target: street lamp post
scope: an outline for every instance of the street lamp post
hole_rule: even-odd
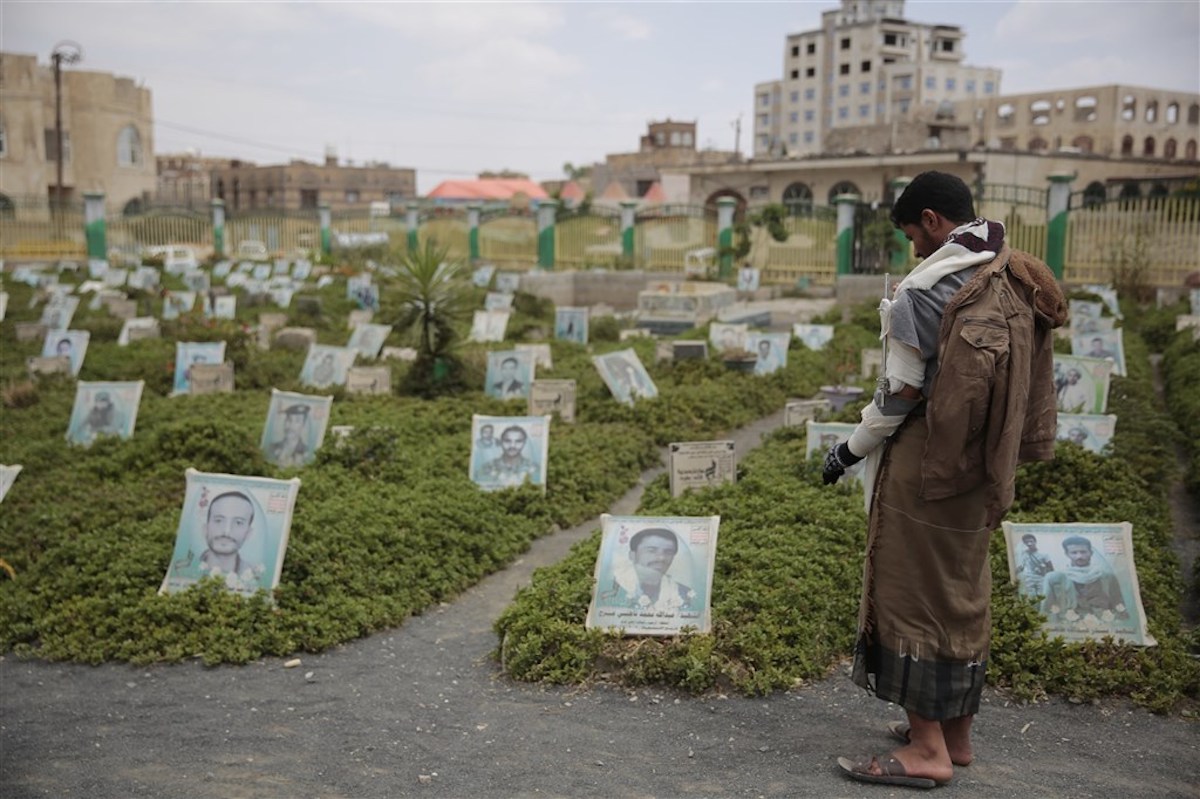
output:
[[[56,147],[56,178],[55,197],[56,205],[61,207],[63,196],[64,147],[61,106],[61,72],[63,63],[76,63],[82,59],[82,48],[76,43],[65,39],[54,46],[51,56],[53,66],[55,83],[55,125]]]

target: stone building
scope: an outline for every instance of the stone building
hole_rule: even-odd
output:
[[[231,161],[228,167],[213,170],[210,177],[212,196],[223,200],[228,211],[233,213],[261,209],[284,210],[314,210],[324,203],[335,211],[369,208],[372,203],[384,202],[396,204],[416,199],[416,171],[410,168],[393,168],[386,164],[370,163],[362,167],[339,164],[335,153],[327,152],[324,164],[316,164],[300,160],[291,160],[288,164],[259,166],[237,160]]]
[[[595,164],[591,171],[591,186],[598,198],[614,182],[619,184],[625,196],[635,198],[643,197],[653,184],[660,181],[662,170],[699,165],[725,164],[738,160],[738,154],[731,151],[698,150],[696,140],[696,123],[668,120],[660,122],[649,122],[646,134],[640,137],[639,151],[631,153],[608,154],[604,162]]]
[[[61,69],[63,145],[63,195],[66,202],[79,201],[85,192],[102,192],[110,209],[138,208],[154,193],[156,180],[153,150],[153,113],[151,91],[130,78],[80,69],[72,65]],[[0,207],[12,207],[14,202],[43,201],[53,195],[57,181],[57,139],[55,133],[55,84],[52,66],[39,64],[35,55],[0,53]]]
[[[958,26],[922,24],[904,19],[904,0],[841,0],[840,7],[823,13],[820,29],[788,35],[785,40],[782,78],[755,85],[753,149],[755,158],[813,154],[829,151],[829,138],[840,129],[879,125],[902,120],[921,109],[933,109],[945,102],[991,98],[1000,92],[1000,69],[965,65],[964,33]]]
[[[972,142],[994,149],[1050,152],[1093,153],[1112,157],[1197,161],[1197,143],[1200,138],[1200,94],[1118,85],[1105,85],[1063,90],[1059,89],[962,101],[956,104],[957,117],[970,125]]]
[[[154,198],[154,205],[200,209],[208,207],[213,196],[211,185],[211,175],[213,171],[230,167],[234,159],[226,158],[203,157],[196,150],[182,153],[156,155],[157,186]]]

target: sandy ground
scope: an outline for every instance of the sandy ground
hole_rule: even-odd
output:
[[[459,597],[391,631],[347,644],[288,669],[274,657],[243,667],[206,668],[198,663],[151,667],[62,665],[0,657],[0,797],[239,799],[253,797],[873,797],[912,795],[908,789],[856,784],[840,775],[835,758],[889,750],[885,723],[903,714],[853,687],[843,672],[806,688],[758,699],[717,696],[697,698],[660,690],[552,689],[513,682],[500,675],[488,655],[497,643],[490,624],[536,567],[559,561],[569,546],[599,526],[591,521],[538,541],[522,560]],[[1200,797],[1200,723],[1180,717],[1157,717],[1123,702],[1077,705],[1059,701],[1017,707],[989,690],[976,727],[976,761],[935,794],[980,797]],[[741,452],[782,421],[778,413],[734,434]],[[641,493],[640,485],[613,507],[613,513],[633,513]]]

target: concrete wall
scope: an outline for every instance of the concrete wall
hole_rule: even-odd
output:
[[[638,303],[638,293],[646,288],[647,283],[658,281],[678,281],[681,276],[676,272],[649,272],[637,270],[615,272],[596,270],[592,271],[548,272],[532,272],[522,276],[520,286],[521,290],[564,306],[584,306],[607,305],[619,312],[636,310]]]

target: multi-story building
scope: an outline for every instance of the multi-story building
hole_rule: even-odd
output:
[[[1113,157],[1197,161],[1197,143],[1200,138],[1200,94],[1116,85],[1106,85],[964,100],[956,104],[956,116],[970,126],[973,143],[991,149],[1010,151],[1093,153]]]
[[[78,201],[84,192],[103,192],[110,208],[139,209],[155,190],[151,91],[130,78],[70,67],[61,69],[61,97],[63,140],[63,201]],[[53,68],[38,63],[35,55],[0,53],[0,208],[12,208],[15,201],[54,197],[57,184],[57,141],[55,119],[56,90]]]
[[[786,36],[782,79],[755,85],[753,151],[756,159],[822,153],[831,131],[878,124],[906,118],[920,108],[933,109],[945,102],[990,98],[1000,92],[1000,69],[964,65],[964,33],[958,26],[922,24],[903,19],[904,0],[841,0],[840,8],[822,13],[822,28]]]
[[[211,186],[211,172],[232,166],[233,159],[225,158],[204,157],[194,150],[182,153],[156,155],[157,187],[154,199],[154,205],[196,208],[207,208],[213,196]],[[243,160],[242,165],[249,165]]]
[[[640,198],[661,178],[661,170],[668,168],[721,164],[737,160],[737,154],[731,151],[697,150],[696,123],[668,120],[658,122],[649,122],[646,134],[640,137],[638,152],[608,154],[604,163],[596,163],[591,170],[591,184],[597,195],[603,193],[610,183],[617,182],[627,197]]]
[[[301,160],[292,160],[288,164],[259,166],[236,160],[227,167],[213,170],[210,177],[212,196],[223,200],[228,211],[233,213],[258,209],[290,210],[316,209],[324,203],[335,211],[367,208],[378,202],[399,203],[416,199],[416,170],[409,168],[394,168],[386,164],[371,163],[361,167],[339,164],[335,153],[328,151],[323,164],[315,164]]]

